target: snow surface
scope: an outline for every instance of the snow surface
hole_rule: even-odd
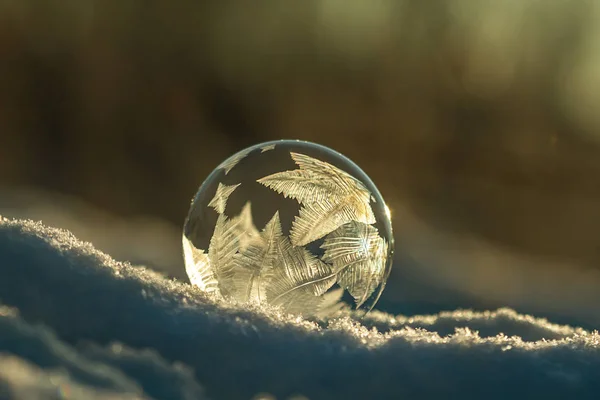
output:
[[[309,321],[273,310],[234,304],[206,295],[190,285],[167,279],[153,271],[118,262],[64,230],[50,228],[34,221],[0,220],[0,346],[0,399],[74,398],[80,399],[148,398],[161,399],[249,399],[258,393],[271,393],[280,400],[299,394],[311,399],[484,398],[597,398],[600,393],[600,334],[572,327],[557,325],[507,309],[481,313],[462,310],[429,316],[395,316],[375,311],[361,320],[353,314],[327,321]]]

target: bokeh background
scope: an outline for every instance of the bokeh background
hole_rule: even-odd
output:
[[[354,159],[376,183],[392,210],[397,245],[394,270],[378,309],[409,314],[464,308],[484,309],[505,306],[589,328],[600,328],[600,2],[581,0],[469,0],[443,1],[395,0],[211,1],[0,0],[0,214],[9,217],[27,217],[65,228],[120,259],[150,266],[174,278],[185,280],[180,245],[180,229],[195,190],[217,164],[232,153],[256,142],[284,138],[304,139],[330,146]]]

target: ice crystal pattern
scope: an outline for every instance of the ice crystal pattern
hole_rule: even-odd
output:
[[[375,227],[376,219],[370,204],[373,195],[359,180],[331,164],[300,153],[289,152],[298,169],[280,172],[260,178],[257,182],[287,198],[295,199],[300,205],[299,214],[294,218],[288,238],[283,232],[278,210],[259,232],[253,221],[251,205],[248,201],[239,215],[230,218],[225,214],[228,198],[242,184],[226,185],[219,183],[214,196],[208,205],[219,214],[209,245],[208,252],[198,249],[184,236],[183,242],[187,272],[191,283],[208,292],[217,292],[241,302],[267,303],[299,314],[327,315],[342,307],[341,297],[345,289],[353,297],[357,307],[361,306],[384,280],[389,245]],[[324,252],[320,258],[311,253],[305,246],[322,238],[320,247]],[[227,174],[248,153],[221,164]],[[271,150],[274,146],[262,147],[261,152]]]
[[[277,173],[258,180],[258,182],[280,193],[286,197],[298,200],[303,206],[300,210],[300,215],[295,219],[290,237],[293,245],[305,245],[324,236],[346,223],[356,221],[371,225],[376,222],[373,212],[369,203],[371,194],[361,182],[333,165],[299,153],[290,153],[293,159],[300,169]]]
[[[249,154],[250,150],[251,149],[246,149],[237,153],[230,157],[218,166],[218,168],[220,168],[224,169],[226,175],[242,160]]]
[[[220,214],[224,213],[226,207],[227,201],[232,192],[239,186],[239,184],[235,185],[224,185],[221,183],[219,183],[216,193],[214,197],[208,205],[213,208]]]

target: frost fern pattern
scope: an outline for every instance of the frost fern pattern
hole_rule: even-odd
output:
[[[300,208],[287,237],[283,232],[278,210],[260,231],[254,224],[250,202],[246,202],[240,214],[230,218],[224,214],[229,197],[241,184],[225,185],[219,183],[214,196],[208,204],[218,215],[207,253],[196,248],[184,237],[184,250],[187,259],[194,260],[186,269],[191,282],[207,292],[217,292],[241,302],[268,303],[293,313],[316,315],[328,315],[343,306],[341,298],[345,289],[352,296],[357,306],[361,306],[384,280],[388,244],[375,227],[376,220],[370,204],[373,195],[359,180],[333,165],[297,152],[289,152],[298,168],[262,177],[257,182],[283,196],[297,201]],[[318,240],[322,241],[320,247],[324,252],[320,258],[312,254],[306,246]],[[227,174],[240,159],[235,159],[232,163],[222,166]]]

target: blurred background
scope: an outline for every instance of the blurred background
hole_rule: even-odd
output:
[[[201,2],[196,1],[0,0],[0,215],[41,219],[47,224],[66,228],[119,259],[147,265],[175,278],[186,280],[181,255],[180,232],[192,195],[218,162],[250,144],[285,137],[316,141],[346,154],[371,176],[391,208],[397,243],[394,271],[377,308],[394,313],[428,313],[460,307],[482,309],[509,306],[525,312],[591,328],[600,328],[600,1],[462,0],[440,2],[412,0],[310,0],[292,3],[272,0]]]

